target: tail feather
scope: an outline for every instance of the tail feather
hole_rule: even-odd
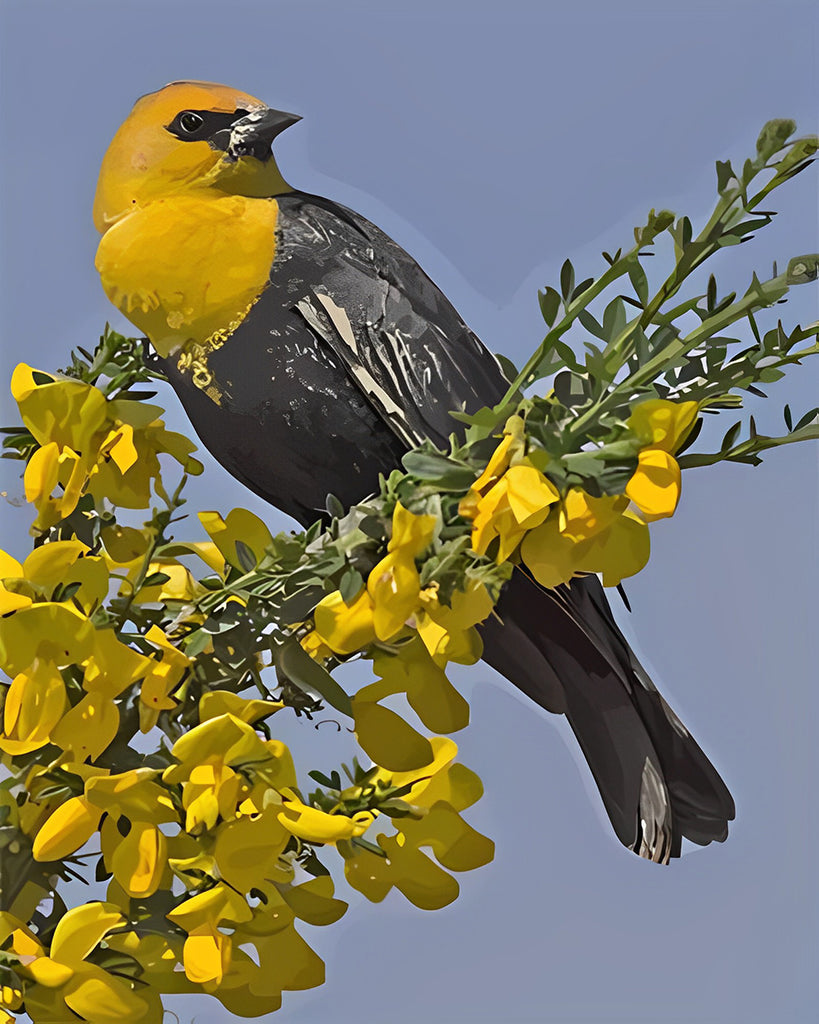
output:
[[[683,837],[701,845],[725,839],[735,809],[730,793],[714,767],[657,690],[618,629],[598,578],[584,577],[556,590],[545,590],[519,570],[503,591],[497,610],[500,619],[489,619],[482,627],[485,660],[547,710],[565,713],[587,760],[618,839],[641,856],[664,864],[679,854]]]

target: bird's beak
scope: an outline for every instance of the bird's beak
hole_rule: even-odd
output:
[[[228,127],[217,132],[210,140],[215,147],[224,150],[230,160],[251,156],[263,161],[270,158],[272,141],[284,130],[301,120],[301,116],[274,109],[264,107],[252,111],[236,120]]]

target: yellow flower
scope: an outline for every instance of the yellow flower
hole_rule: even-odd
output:
[[[26,497],[39,508],[34,528],[44,530],[72,513],[86,488],[99,499],[105,497],[124,507],[145,508],[150,504],[152,481],[159,477],[158,453],[165,452],[173,455],[189,473],[201,472],[201,464],[189,457],[194,445],[180,435],[166,431],[158,415],[162,410],[146,403],[124,399],[110,401],[95,387],[58,374],[41,374],[43,383],[35,382],[37,372],[25,364],[19,364],[12,375],[12,390],[24,422],[40,446],[30,459],[24,475]],[[51,496],[58,483],[63,487],[62,494]]]
[[[329,645],[325,644],[318,633],[313,629],[301,638],[299,642],[302,647],[314,660],[323,661],[332,656],[333,652]]]
[[[219,985],[231,962],[232,952],[231,938],[219,930],[218,926],[224,919],[235,924],[251,920],[253,915],[244,898],[221,882],[211,888],[190,898],[167,914],[168,918],[187,932],[188,937],[184,943],[183,958],[185,973],[189,980],[205,986],[208,991]]]
[[[277,795],[267,791],[265,795],[270,802],[260,813],[242,814],[234,820],[220,824],[217,830],[213,853],[220,877],[239,892],[246,893],[251,889],[264,887],[265,880],[278,876],[278,859],[293,834],[280,820],[279,815],[283,805],[280,797],[273,799]]]
[[[200,723],[226,714],[230,714],[242,721],[250,724],[267,717],[284,707],[283,703],[279,701],[252,699],[244,698],[230,691],[222,690],[210,690],[201,697],[199,703]]]
[[[338,590],[327,595],[314,609],[314,623],[316,635],[333,651],[339,654],[352,654],[366,647],[376,639],[374,623],[374,602],[365,586],[348,606]]]
[[[52,661],[36,658],[28,671],[18,674],[7,691],[3,714],[3,734],[0,738],[0,750],[13,755],[24,754],[38,749],[50,742],[52,730],[58,725],[68,703],[65,687],[61,674]]]
[[[395,770],[409,770],[431,762],[432,753],[429,742],[398,714],[374,701],[361,696],[361,690],[352,701],[352,706],[357,742],[376,763]]]
[[[533,466],[521,462],[509,468],[485,493],[478,496],[475,487],[459,507],[461,514],[473,520],[472,547],[479,554],[485,554],[495,537],[499,539],[497,558],[499,564],[510,557],[528,530],[536,528],[548,515],[550,506],[559,499],[559,492],[543,474]]]
[[[120,723],[120,710],[111,698],[100,692],[93,692],[87,694],[64,715],[52,734],[52,740],[79,761],[94,760],[106,749],[116,736]]]
[[[44,374],[21,362],[14,370],[11,381],[11,389],[25,424],[41,446],[54,440],[61,448],[67,446],[79,451],[87,448],[93,435],[102,429],[106,420],[106,400],[102,392],[91,386],[59,374]],[[46,382],[38,385],[33,378],[37,372]]]
[[[233,768],[239,766],[273,788],[294,787],[296,783],[294,768],[287,747],[276,741],[263,741],[251,726],[228,713],[201,723],[181,737],[171,750],[180,763],[165,770],[162,778],[171,785],[181,781],[183,789],[183,805],[186,810],[186,831],[196,833],[213,828],[219,819],[229,820],[235,817],[237,806],[248,794],[250,786]]]
[[[672,516],[675,511],[680,497],[681,487],[681,474],[679,465],[673,456],[661,448],[648,447],[641,450],[638,456],[638,467],[626,486],[625,495],[651,520]]]
[[[525,446],[524,429],[525,425],[521,417],[515,415],[508,419],[504,428],[503,439],[493,453],[484,471],[473,484],[471,490],[481,493],[496,483],[509,467],[513,461],[523,456]]]
[[[130,897],[143,898],[152,895],[159,887],[162,876],[167,864],[167,840],[157,826],[141,821],[131,822],[131,827],[128,833],[117,845],[111,858],[110,868],[115,879]]]
[[[650,538],[648,526],[636,515],[627,509],[606,530],[596,536],[583,551],[579,567],[583,571],[601,573],[603,585],[607,587],[617,586],[624,578],[634,575],[644,567],[650,555]]]
[[[477,801],[482,791],[480,780],[467,768],[454,762],[458,747],[449,739],[435,736],[431,741],[434,756],[429,764],[410,772],[390,772],[380,768],[372,781],[385,783],[394,787],[410,786],[409,791],[400,798],[415,809],[413,816],[395,819],[400,833],[391,837],[379,834],[377,841],[387,858],[341,843],[339,849],[345,860],[345,874],[349,883],[373,902],[381,901],[394,885],[410,902],[423,909],[437,909],[448,904],[458,896],[458,883],[420,850],[420,846],[431,847],[439,862],[452,870],[468,870],[492,860],[494,844],[470,827],[457,813]]]
[[[32,852],[34,859],[40,861],[48,861],[59,860],[73,853],[87,842],[97,829],[102,812],[91,804],[84,796],[76,796],[61,804],[50,816],[35,837]]]
[[[675,402],[662,399],[649,399],[640,403],[634,407],[627,421],[627,425],[640,440],[644,446],[657,448],[672,454],[678,450],[690,432],[696,421],[700,406],[696,401]]]
[[[267,551],[273,547],[273,539],[269,530],[262,520],[246,509],[239,508],[231,511],[225,520],[219,513],[211,511],[198,513],[201,523],[225,561],[244,572],[247,568],[239,557],[236,544],[239,540],[251,553],[257,565],[261,560]]]
[[[176,706],[176,701],[169,695],[179,684],[193,662],[173,645],[159,626],[153,624],[144,637],[161,649],[162,661],[153,661],[150,673],[144,678],[140,688],[140,728],[142,732],[147,732],[155,725],[162,710],[169,710]]]
[[[110,566],[115,567],[139,562],[147,549],[151,538],[149,530],[141,530],[116,524],[100,530],[100,534]]]
[[[317,808],[306,805],[296,797],[285,795],[282,809],[278,814],[278,821],[289,833],[307,841],[333,844],[340,840],[362,835],[374,819],[374,815],[368,811],[361,811],[351,816],[327,813]]]
[[[427,728],[434,732],[449,733],[463,728],[469,723],[469,705],[448,680],[443,668],[434,659],[422,641],[416,640],[404,645],[394,655],[378,651],[373,662],[373,670],[386,686],[375,684],[379,697],[394,693],[405,692],[410,705]],[[357,699],[365,699],[372,687],[366,687],[356,695]],[[374,758],[379,764],[384,763]]]
[[[602,573],[604,586],[615,586],[624,578],[633,575],[645,566],[649,553],[649,534],[645,523],[626,509],[622,496],[594,498],[579,489],[573,489],[567,495],[563,507],[557,514],[553,512],[543,524],[528,534],[521,545],[521,556],[524,563],[541,585],[552,588],[568,582],[578,573]]]
[[[400,550],[388,554],[372,569],[367,582],[367,591],[373,603],[373,628],[378,639],[388,641],[398,634],[417,608],[420,590],[420,578],[413,556],[405,551]]]
[[[373,569],[368,577],[367,590],[373,602],[373,625],[377,638],[384,641],[392,639],[401,631],[418,606],[420,589],[420,577],[414,561],[431,543],[437,523],[436,517],[432,515],[414,515],[398,501],[393,512],[391,538],[388,544],[388,553]]]
[[[0,581],[0,616],[4,616],[9,613],[28,607],[32,604],[32,599],[26,595],[18,593],[16,591],[7,589],[4,584]]]
[[[99,503],[104,497],[123,508],[147,508],[151,501],[153,481],[160,479],[161,469],[158,456],[164,453],[170,454],[189,474],[196,475],[202,472],[202,464],[190,456],[195,447],[184,435],[165,430],[164,421],[159,418],[163,411],[160,407],[144,402],[125,399],[107,401],[107,428],[93,452],[94,467],[89,479],[87,489]]]
[[[594,497],[580,488],[571,488],[567,493],[560,507],[559,520],[559,529],[562,534],[572,540],[578,542],[591,539],[610,526],[625,509],[628,503],[621,495]]]
[[[421,593],[422,608],[416,619],[416,626],[420,638],[435,661],[442,666],[448,661],[464,664],[473,664],[479,660],[483,651],[482,642],[478,633],[473,627],[484,620],[491,613],[494,603],[485,586],[473,578],[467,577],[465,590],[457,590],[453,592],[449,606],[440,603],[438,596],[438,587],[434,584]]]

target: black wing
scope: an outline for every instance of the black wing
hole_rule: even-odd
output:
[[[362,394],[366,396],[390,430],[410,447],[428,438],[441,446],[459,425],[449,414],[457,409],[471,412],[500,400],[509,386],[496,359],[464,323],[456,311],[416,262],[385,233],[357,213],[321,197],[295,192],[278,197],[280,209],[276,253],[268,288],[286,288],[293,297],[293,305],[317,338],[332,350]]]

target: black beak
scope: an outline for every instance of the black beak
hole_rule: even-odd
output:
[[[229,159],[235,160],[241,157],[251,156],[264,162],[271,157],[271,143],[283,131],[302,119],[299,115],[268,108],[261,108],[244,114],[228,126],[211,136],[210,142],[214,146],[225,151]]]

